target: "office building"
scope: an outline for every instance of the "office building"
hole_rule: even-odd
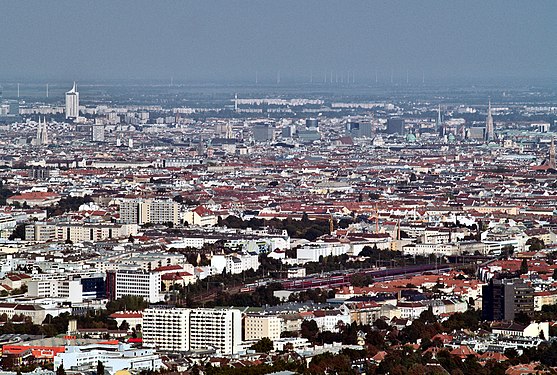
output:
[[[256,124],[253,128],[253,137],[256,142],[263,142],[272,141],[274,138],[274,128],[272,125],[268,124]]]
[[[145,345],[151,345],[161,350],[182,351],[213,348],[222,354],[234,354],[240,352],[242,340],[242,319],[240,310],[227,308],[216,308],[212,309],[206,308],[191,309],[183,308],[149,308],[144,311],[143,320],[143,341]]]
[[[353,137],[364,137],[371,138],[373,135],[373,131],[371,122],[367,121],[362,122],[350,122],[346,124],[346,133]]]
[[[288,125],[290,126],[284,126],[282,129],[281,134],[282,138],[291,138],[294,136],[296,129],[296,127],[292,125]]]
[[[386,130],[387,134],[398,134],[403,135],[405,131],[405,124],[404,119],[398,118],[389,118],[387,122],[387,128]]]
[[[107,296],[113,294],[115,299],[130,295],[143,297],[144,300],[154,304],[164,299],[160,296],[161,288],[161,275],[157,272],[151,272],[139,269],[121,269],[115,272],[114,287],[114,294],[107,290]],[[107,286],[112,284],[107,281]]]
[[[516,314],[521,313],[532,314],[534,310],[534,293],[533,288],[520,279],[491,279],[490,283],[482,287],[482,319],[492,321],[511,321],[515,319]]]
[[[76,83],[74,82],[72,89],[65,94],[65,109],[66,119],[75,119],[79,117],[79,93],[76,88]]]

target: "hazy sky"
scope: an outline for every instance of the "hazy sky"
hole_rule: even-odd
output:
[[[427,78],[468,77],[478,79],[490,77],[557,78],[557,1],[480,0],[476,1],[422,0],[411,1],[291,0],[158,0],[99,0],[5,0],[0,5],[0,79],[30,78],[91,80],[112,78],[135,79],[152,78],[207,81],[254,80],[257,70],[260,81],[274,80],[280,69],[282,79],[309,77],[312,70],[315,80],[323,80],[324,73],[354,71],[357,80],[374,78],[376,70],[381,79],[389,79],[392,70],[397,81],[406,80],[407,69],[411,80],[421,81],[423,71]]]

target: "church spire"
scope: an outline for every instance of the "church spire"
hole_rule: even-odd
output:
[[[486,119],[485,138],[487,142],[494,140],[495,140],[494,126],[491,108],[491,102],[489,98],[487,115]]]

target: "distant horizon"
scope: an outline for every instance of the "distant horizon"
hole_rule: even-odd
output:
[[[254,86],[272,86],[276,87],[285,86],[327,86],[331,87],[338,86],[348,86],[414,87],[444,85],[455,86],[465,86],[502,85],[509,86],[531,84],[548,86],[557,85],[557,77],[546,76],[530,77],[467,77],[463,76],[447,77],[432,77],[424,79],[410,76],[407,83],[406,78],[401,76],[390,81],[390,77],[379,75],[377,81],[372,77],[361,76],[353,81],[351,77],[349,82],[342,82],[339,74],[338,82],[334,78],[332,83],[323,79],[310,81],[309,77],[304,77],[300,75],[281,75],[280,83],[270,77],[264,76],[260,77],[257,82],[253,79],[212,79],[191,77],[187,78],[173,77],[143,77],[127,78],[105,77],[77,77],[73,78],[61,77],[46,78],[42,77],[0,77],[0,87],[4,87],[18,84],[23,85],[62,85],[71,87],[74,81],[79,85],[91,86],[98,85],[145,85],[168,86],[206,85],[227,86],[231,85]],[[346,80],[346,71],[343,79]]]
[[[426,82],[461,80],[478,82],[493,80],[557,80],[557,24],[554,19],[557,9],[557,2],[551,0],[529,1],[507,0],[452,2],[441,2],[433,0],[409,1],[395,0],[391,1],[285,0],[278,2],[267,0],[232,0],[161,2],[137,0],[132,3],[107,1],[60,0],[53,4],[38,0],[4,2],[2,12],[6,16],[0,24],[1,43],[0,80],[89,81],[118,80],[157,80],[216,83],[237,82],[244,83],[255,82],[256,71],[260,82],[275,82],[279,71],[282,81],[309,82],[312,70],[316,82],[328,77],[355,72],[356,82],[373,81],[376,71],[381,81],[390,82],[391,71],[395,82],[405,83],[407,70],[410,82],[421,82],[423,72]]]

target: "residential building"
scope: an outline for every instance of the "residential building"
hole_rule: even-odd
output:
[[[125,200],[120,203],[120,218],[121,222],[142,225],[147,223],[156,224],[162,224],[171,223],[176,226],[180,223],[179,214],[179,204],[173,200],[149,199],[133,199],[131,200]]]
[[[281,330],[281,319],[277,316],[273,315],[253,314],[247,314],[244,319],[244,338],[246,341],[259,340],[266,337],[272,340],[280,338]]]
[[[238,274],[250,269],[257,270],[260,265],[258,254],[244,253],[234,253],[225,255],[223,254],[213,255],[211,259],[211,266],[217,274],[224,272],[232,274]]]
[[[242,319],[240,309],[220,308],[209,309],[201,308],[197,309],[175,308],[151,308],[144,311],[143,320],[143,337],[145,345],[151,345],[163,350],[177,351],[212,348],[223,354],[235,354],[241,349],[242,337]]]
[[[190,310],[182,308],[148,308],[143,313],[143,341],[145,345],[154,346],[159,350],[168,351],[186,351],[190,349],[189,324],[189,320]]]

